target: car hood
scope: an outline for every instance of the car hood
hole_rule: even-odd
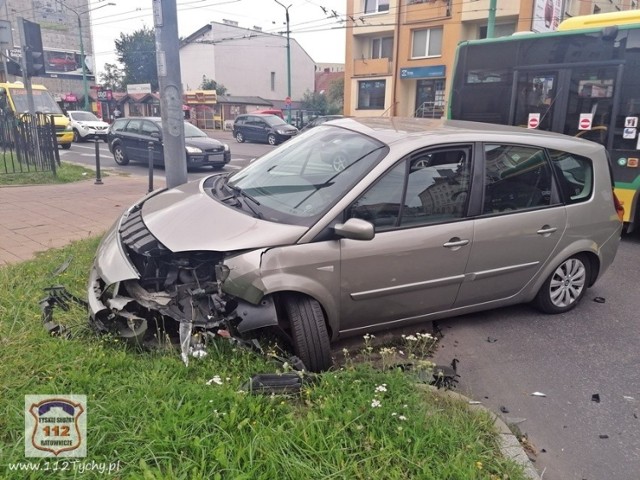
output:
[[[72,122],[87,127],[99,127],[108,128],[109,126],[110,125],[105,122],[99,121],[74,121]]]
[[[294,243],[307,231],[307,227],[275,223],[256,218],[249,212],[222,203],[205,192],[203,188],[203,180],[191,182],[163,192],[146,200],[142,208],[142,218],[149,231],[164,245],[173,252],[188,251],[228,251],[259,248]]]
[[[221,142],[215,139],[208,137],[185,137],[185,146],[192,146],[204,149],[218,148],[222,146]]]
[[[281,130],[289,132],[297,132],[298,130],[297,128],[290,125],[280,125],[272,127],[275,130]]]

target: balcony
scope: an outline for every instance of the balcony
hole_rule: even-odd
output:
[[[405,24],[428,21],[434,19],[447,18],[451,16],[451,0],[407,0],[407,5],[404,20]]]
[[[380,58],[376,59],[354,59],[354,76],[364,76],[387,75],[392,73],[393,61],[388,58]]]

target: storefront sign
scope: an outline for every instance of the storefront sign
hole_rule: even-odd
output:
[[[184,96],[186,104],[217,104],[217,94],[215,90],[198,90],[196,91],[189,91],[185,92]]]
[[[403,68],[400,69],[400,78],[403,79],[435,78],[445,77],[446,69],[446,65],[440,65],[436,66],[425,67]]]
[[[127,93],[130,94],[142,94],[151,93],[151,85],[150,83],[146,83],[144,84],[131,84],[127,85]]]

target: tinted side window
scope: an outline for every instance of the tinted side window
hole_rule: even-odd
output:
[[[484,208],[482,212],[492,214],[538,208],[551,205],[552,201],[551,189],[552,185],[552,179],[551,168],[547,159],[544,149],[533,147],[514,145],[504,145],[486,144],[485,149],[485,177]]]
[[[424,225],[463,218],[466,211],[466,203],[470,186],[471,168],[471,147],[455,147],[446,149],[430,150],[412,155],[408,162],[404,161],[387,173],[353,205],[351,215],[370,221],[380,230],[398,227]]]
[[[245,123],[246,119],[246,117],[237,117],[235,120],[235,124],[238,125],[243,125]]]
[[[156,125],[151,122],[147,121],[144,121],[141,126],[141,130],[140,130],[143,135],[147,135],[149,136],[153,133],[158,134],[161,132],[160,131]]]
[[[587,200],[591,196],[593,189],[593,166],[590,159],[565,152],[551,150],[550,153],[552,159],[552,163],[561,195],[566,204],[572,204],[581,202]]]
[[[121,121],[116,120],[111,126],[111,130],[114,132],[119,131],[124,129],[129,120],[130,119],[125,119],[127,120],[119,120]]]
[[[137,119],[133,119],[135,120],[130,120],[127,126],[124,130],[125,131],[129,133],[139,133],[140,131],[142,121]]]

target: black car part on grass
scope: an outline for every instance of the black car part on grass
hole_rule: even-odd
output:
[[[70,310],[70,304],[74,303],[86,309],[88,308],[88,303],[72,294],[63,286],[58,285],[43,289],[49,294],[39,302],[41,311],[43,326],[51,336],[61,336],[67,338],[71,338],[71,333],[67,327],[53,321],[53,308],[58,307],[65,311]]]

